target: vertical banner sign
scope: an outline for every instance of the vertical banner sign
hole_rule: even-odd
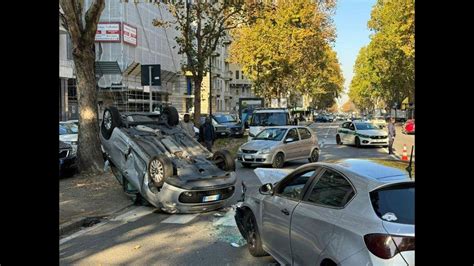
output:
[[[132,26],[125,23],[123,23],[123,40],[124,42],[134,46],[137,46],[137,28]]]

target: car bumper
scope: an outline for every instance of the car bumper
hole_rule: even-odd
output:
[[[364,249],[353,255],[341,261],[338,265],[343,265],[341,266],[350,265],[408,265],[415,265],[414,258],[414,251],[404,252],[396,254],[395,256],[389,259],[383,259],[376,256],[371,253],[366,249]]]
[[[241,186],[240,187],[237,182],[221,189],[199,190],[188,190],[176,187],[167,183],[165,183],[159,193],[160,197],[160,201],[159,205],[162,210],[169,213],[197,213],[215,210],[227,206],[231,200],[233,200],[235,196],[240,194]],[[190,192],[194,195],[207,195],[205,196],[193,196],[189,203],[181,202],[185,200],[183,192]],[[224,199],[212,199],[204,203],[204,197],[212,197],[216,195],[220,195],[219,197]],[[232,187],[232,190],[228,189]]]
[[[360,144],[364,146],[371,146],[384,145],[388,145],[388,138],[384,139],[376,139],[364,138],[360,138]]]
[[[262,164],[271,164],[272,162],[273,155],[272,153],[266,154],[257,154],[259,153],[253,154],[237,153],[237,160],[242,163]]]
[[[72,158],[67,158],[59,159],[59,170],[72,169],[77,167],[76,158],[77,157],[70,157]]]

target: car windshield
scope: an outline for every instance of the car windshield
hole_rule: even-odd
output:
[[[285,134],[287,130],[288,129],[282,128],[269,128],[262,131],[258,134],[256,136],[254,139],[255,140],[264,140],[281,141]]]
[[[395,223],[408,224],[414,224],[415,217],[415,211],[414,209],[415,205],[414,201],[415,195],[415,188],[414,183],[407,183],[403,184],[399,184],[379,189],[370,193],[371,202],[375,212],[381,219]]]
[[[64,123],[59,125],[59,135],[72,134],[77,134],[78,132],[78,126],[74,123]]]
[[[236,122],[235,116],[234,118],[232,115],[214,115],[214,119],[219,123],[225,123]]]
[[[252,126],[282,126],[287,125],[287,113],[283,113],[282,112],[278,113],[254,113],[250,124]]]
[[[379,129],[378,127],[370,123],[355,123],[355,125],[358,131],[359,130],[366,130]]]

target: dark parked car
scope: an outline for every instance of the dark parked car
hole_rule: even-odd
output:
[[[235,161],[227,150],[222,150],[211,153],[191,136],[178,127],[178,113],[174,107],[164,107],[160,114],[152,113],[121,113],[114,107],[105,108],[101,130],[100,139],[113,173],[126,192],[134,194],[154,206],[168,213],[190,213],[214,210],[226,206],[239,187],[235,173]]]
[[[65,172],[71,171],[69,172],[76,170],[77,167],[76,162],[76,149],[72,147],[73,146],[69,144],[62,141],[59,141],[59,177],[64,176]]]
[[[244,132],[244,127],[242,123],[240,122],[236,116],[229,114],[213,114],[212,116],[213,118],[217,123],[216,127],[221,126],[225,126],[227,130],[229,136],[236,137],[242,137]]]
[[[314,119],[315,122],[330,122],[328,117],[324,115],[317,115]]]

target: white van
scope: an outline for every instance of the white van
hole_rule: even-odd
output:
[[[263,108],[254,110],[249,124],[249,135],[248,139],[249,141],[265,128],[273,126],[280,126],[291,125],[290,117],[288,109],[283,108]]]

